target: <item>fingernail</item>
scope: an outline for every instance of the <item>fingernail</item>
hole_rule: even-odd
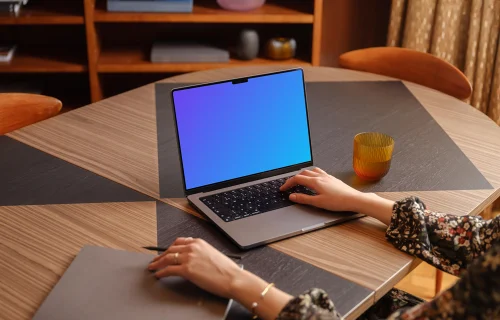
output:
[[[297,197],[296,194],[291,194],[289,197],[289,198],[291,201],[295,201]]]

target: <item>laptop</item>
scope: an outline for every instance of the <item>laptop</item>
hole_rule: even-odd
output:
[[[178,88],[171,91],[185,195],[190,203],[210,220],[242,249],[247,249],[356,218],[362,215],[348,212],[335,213],[312,207],[292,203],[287,197],[294,191],[314,195],[314,191],[299,185],[286,192],[280,192],[279,188],[287,179],[306,169],[314,169],[303,69],[293,69],[242,78]]]

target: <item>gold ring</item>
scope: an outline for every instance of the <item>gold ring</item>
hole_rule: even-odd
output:
[[[178,259],[179,255],[179,254],[177,251],[174,255],[174,264],[178,265],[179,263]]]

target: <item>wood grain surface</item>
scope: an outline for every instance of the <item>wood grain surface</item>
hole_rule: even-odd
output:
[[[158,161],[157,157],[154,88],[151,84],[11,133],[9,136],[148,195],[159,199]],[[414,259],[396,250],[385,242],[383,228],[370,219],[366,218],[277,243],[273,247],[377,291],[377,298],[381,296],[410,270]],[[419,85],[404,82],[408,88],[491,184],[495,188],[490,190],[459,190],[449,191],[385,193],[381,195],[395,200],[410,194],[420,196],[431,209],[458,214],[476,214],[500,195],[500,153],[499,128],[483,114],[457,99]],[[171,78],[164,81],[181,83],[214,81],[285,69],[282,67],[251,67],[203,71]],[[306,81],[382,81],[395,79],[367,73],[337,69],[304,67]],[[163,200],[191,212],[182,199]],[[373,263],[374,268],[366,268],[362,263]]]
[[[157,73],[161,72],[170,73],[177,73],[190,72],[209,69],[228,68],[241,66],[260,65],[272,65],[279,64],[291,68],[305,66],[311,66],[311,62],[298,58],[293,58],[281,61],[271,60],[264,58],[257,58],[250,60],[241,60],[232,58],[227,62],[212,62],[202,63],[198,62],[188,63],[161,63],[151,62],[149,50],[145,51],[140,48],[121,48],[117,49],[107,49],[102,51],[99,57],[97,68],[99,73]]]
[[[141,246],[156,243],[156,203],[152,202],[84,204],[0,207],[0,289],[0,319],[30,319],[79,251],[84,245],[88,244],[139,252],[146,252]]]
[[[81,61],[79,55],[73,55],[68,57],[68,55],[62,54],[58,56],[51,53],[51,49],[47,51],[50,53],[40,52],[34,54],[30,52],[23,52],[22,48],[18,50],[17,49],[10,63],[2,63],[0,66],[0,73],[78,73],[83,73],[87,71],[87,69],[83,61]],[[9,75],[2,75],[3,77],[7,77]]]
[[[362,285],[375,291],[375,300],[379,299],[406,275],[411,269],[414,258],[401,252],[384,239],[386,226],[374,219],[367,217],[358,220],[347,222],[337,226],[324,229],[298,237],[288,239],[269,245],[271,247],[310,263],[316,266],[342,276],[354,282]]]

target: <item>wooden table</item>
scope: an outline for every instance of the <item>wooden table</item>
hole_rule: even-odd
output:
[[[136,251],[145,243],[156,243],[155,199],[196,215],[184,199],[160,199],[159,188],[154,84],[150,84],[11,133],[9,137],[91,172],[93,176],[81,172],[78,180],[67,181],[69,189],[84,180],[105,178],[118,183],[118,188],[128,200],[130,189],[147,196],[144,200],[101,202],[98,194],[94,204],[78,203],[60,204],[55,194],[48,195],[57,202],[45,203],[38,199],[0,207],[0,318],[30,318],[84,243],[96,244]],[[350,319],[354,319],[382,296],[420,262],[397,250],[384,239],[385,226],[371,218],[364,218],[269,245],[273,248],[373,290],[373,294],[346,316]],[[459,214],[476,214],[500,196],[500,129],[483,114],[463,102],[430,89],[410,83],[404,83],[491,184],[493,189],[475,190],[379,193],[385,197],[396,200],[408,195],[419,195],[432,209]],[[253,67],[204,71],[170,78],[163,81],[180,83],[212,81],[283,69],[282,67]],[[305,81],[384,81],[393,79],[376,75],[337,69],[305,67]],[[35,181],[26,185],[30,188],[37,187],[43,195],[43,173],[26,172],[40,177],[42,183]]]

